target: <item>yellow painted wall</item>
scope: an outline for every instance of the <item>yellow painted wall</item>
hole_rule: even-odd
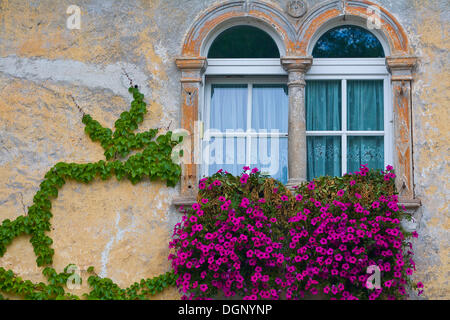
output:
[[[11,219],[23,214],[26,207],[30,205],[44,174],[59,161],[85,163],[104,159],[100,145],[91,141],[84,132],[80,114],[72,99],[102,124],[111,127],[121,112],[129,108],[128,81],[123,72],[125,70],[146,96],[150,110],[140,130],[161,127],[161,132],[178,127],[180,122],[179,73],[174,64],[175,57],[180,54],[183,38],[198,13],[216,2],[196,0],[185,1],[171,0],[81,0],[76,3],[82,10],[80,30],[68,30],[66,26],[66,9],[73,1],[33,0],[0,0],[0,220]],[[75,263],[82,271],[92,264],[98,273],[111,278],[123,287],[143,278],[151,277],[170,270],[168,255],[168,242],[174,225],[182,217],[170,203],[178,193],[178,188],[167,188],[164,183],[146,181],[133,186],[128,181],[118,182],[112,179],[106,182],[99,181],[86,185],[69,182],[62,188],[58,199],[54,201],[51,237],[55,251],[54,266],[59,273],[68,263]],[[424,203],[414,215],[420,237],[415,241],[417,266],[415,278],[425,283],[424,299],[449,299],[449,189],[449,69],[448,65],[449,35],[449,14],[446,1],[430,0],[413,0],[389,1],[377,1],[391,12],[406,29],[414,54],[420,58],[413,86],[414,175],[416,196]],[[42,282],[41,268],[37,267],[31,245],[25,236],[14,241],[0,260],[0,266],[13,270],[25,279]],[[155,298],[179,298],[177,290],[171,289]],[[270,1],[284,9],[287,0]],[[86,292],[86,280],[82,289],[75,294]],[[321,1],[308,1],[310,7]]]

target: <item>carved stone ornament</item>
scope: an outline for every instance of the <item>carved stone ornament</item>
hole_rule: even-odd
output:
[[[295,18],[299,18],[303,16],[306,13],[307,9],[306,3],[302,0],[290,0],[287,5],[287,12],[291,17]]]

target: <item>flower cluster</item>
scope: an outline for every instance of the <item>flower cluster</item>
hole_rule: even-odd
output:
[[[307,293],[311,295],[319,294],[331,299],[395,299],[407,296],[408,278],[415,270],[411,243],[406,240],[410,235],[402,228],[401,221],[405,214],[398,206],[398,197],[394,191],[392,167],[388,166],[387,171],[382,173],[371,171],[364,164],[359,171],[340,178],[325,177],[299,188],[297,192],[302,196],[296,207],[296,216],[291,218],[288,246],[291,250],[291,263],[285,275],[286,279],[293,279],[293,284],[301,290],[291,293],[292,297],[302,297]],[[326,190],[331,199],[330,203],[323,201],[321,195]]]
[[[278,181],[262,176],[257,169],[244,168],[244,173],[237,177],[221,170],[212,176],[200,181],[198,202],[186,210],[181,223],[176,225],[170,247],[175,251],[169,256],[175,273],[179,275],[177,285],[185,299],[199,299],[236,296],[245,299],[298,299],[318,295],[326,299],[401,299],[407,297],[407,290],[411,285],[409,277],[415,270],[411,243],[407,240],[411,235],[402,228],[401,221],[405,215],[398,205],[398,198],[395,192],[393,167],[387,167],[386,172],[378,172],[362,166],[360,171],[340,177],[322,177],[298,186],[293,194]],[[423,288],[421,282],[415,287]]]

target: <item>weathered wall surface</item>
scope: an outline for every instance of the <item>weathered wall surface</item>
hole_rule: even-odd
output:
[[[198,14],[215,2],[206,0],[80,0],[76,1],[28,0],[0,0],[0,220],[18,217],[29,206],[41,180],[49,168],[60,161],[85,163],[104,159],[100,144],[92,143],[84,132],[80,114],[72,99],[102,124],[111,127],[120,113],[129,107],[128,82],[123,70],[142,88],[150,109],[141,131],[154,127],[176,129],[180,124],[179,73],[173,61],[180,52],[184,35]],[[135,186],[112,179],[106,182],[99,181],[86,185],[69,182],[62,188],[58,199],[53,202],[52,236],[55,250],[54,267],[60,272],[68,263],[76,263],[83,271],[92,264],[98,273],[111,278],[123,287],[145,277],[151,277],[169,270],[168,243],[173,226],[181,217],[170,203],[178,192],[178,188],[168,188],[160,183],[142,182]],[[414,52],[420,59],[415,79],[413,97],[414,175],[417,195],[424,205],[415,213],[419,237],[414,243],[416,247],[417,276],[425,285],[424,298],[449,299],[449,242],[448,186],[449,98],[447,92],[449,88],[449,9],[447,0],[385,0],[377,2],[391,12],[406,29]],[[42,280],[41,271],[35,264],[35,256],[26,237],[14,240],[0,261],[0,266],[12,269],[24,278],[36,281]],[[69,30],[66,26],[66,8],[73,3],[82,9],[81,30]],[[156,298],[178,298],[176,290],[169,290]],[[284,9],[287,0],[271,1]],[[310,8],[321,1],[308,1]]]

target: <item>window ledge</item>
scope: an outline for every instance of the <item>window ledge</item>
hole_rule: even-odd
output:
[[[421,205],[421,200],[416,198],[400,198],[398,203],[401,208],[404,206],[406,210],[417,210],[422,204]]]
[[[176,206],[177,207],[186,206],[184,207],[191,206],[195,203],[197,203],[196,197],[192,195],[187,196],[183,196],[181,195],[173,199],[172,204]]]
[[[422,204],[421,205],[421,200],[416,198],[411,199],[407,198],[400,198],[398,203],[400,207],[405,207],[405,209],[410,210],[417,210]],[[197,201],[195,196],[191,195],[187,196],[179,196],[173,199],[172,204],[176,206],[176,207],[185,206],[193,206],[191,205],[197,202]],[[295,189],[295,186],[289,186],[292,191],[296,190]]]

